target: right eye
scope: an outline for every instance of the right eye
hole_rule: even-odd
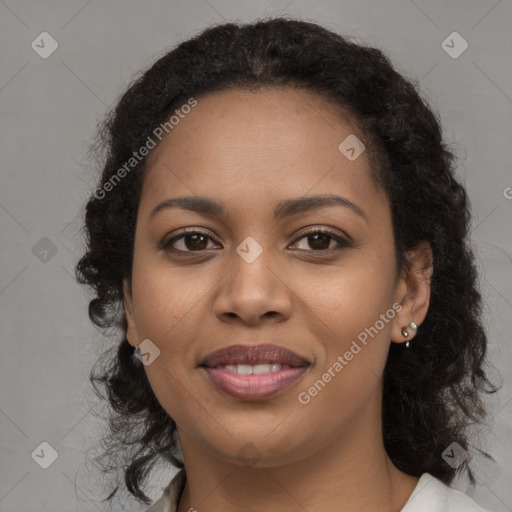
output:
[[[189,230],[166,241],[161,244],[160,248],[169,252],[181,253],[194,252],[201,252],[212,249],[207,247],[208,240],[215,241],[206,233],[195,229],[193,230]],[[181,242],[181,248],[176,247],[177,242]]]

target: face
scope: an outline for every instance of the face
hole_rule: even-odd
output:
[[[402,342],[401,328],[412,320],[419,324],[426,312],[427,292],[419,295],[397,274],[390,208],[386,196],[373,182],[365,150],[356,158],[338,146],[349,136],[364,140],[356,125],[315,94],[290,89],[252,91],[229,91],[198,98],[198,104],[174,128],[153,152],[140,201],[135,239],[131,294],[125,288],[125,308],[128,320],[128,342],[135,347],[147,338],[161,352],[144,368],[159,403],[176,422],[183,450],[194,445],[222,460],[240,464],[242,452],[251,446],[262,467],[291,462],[319,450],[329,444],[346,442],[352,435],[374,429],[380,422],[382,376],[391,339]],[[221,348],[236,345],[274,344],[294,352],[308,363],[293,382],[262,398],[233,396],[213,384],[201,363],[207,355]],[[153,210],[164,201],[185,196],[208,199],[220,204],[222,211],[199,211],[169,205]],[[338,196],[343,199],[311,208],[304,200],[319,196]],[[285,202],[300,200],[297,208],[287,208]]]

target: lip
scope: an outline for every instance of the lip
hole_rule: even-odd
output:
[[[210,382],[220,390],[231,397],[243,400],[259,400],[268,398],[291,386],[300,379],[311,364],[310,362],[296,353],[283,347],[272,344],[262,344],[260,345],[233,345],[218,350],[205,357],[199,367],[207,376]],[[283,366],[279,371],[259,374],[241,375],[226,369],[224,365],[242,365],[272,364],[278,363]]]
[[[294,367],[300,367],[309,366],[310,362],[296,353],[281,346],[271,344],[249,345],[242,345],[238,344],[222,348],[206,356],[199,365],[204,367],[213,368],[230,364],[236,365],[241,364],[248,364],[252,365],[261,364],[270,364],[277,363]]]
[[[268,398],[280,392],[289,387],[300,379],[309,366],[304,366],[300,367],[287,367],[273,373],[241,375],[222,368],[200,367],[205,372],[210,382],[223,392],[232,397],[243,400],[259,400]]]

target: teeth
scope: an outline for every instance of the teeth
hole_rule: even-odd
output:
[[[268,364],[246,365],[247,364],[233,365],[229,364],[224,366],[219,366],[219,368],[223,368],[231,372],[241,375],[259,374],[272,373],[278,372],[283,366],[286,367],[289,365],[282,365],[278,363]]]
[[[268,364],[256,364],[250,368],[252,368],[252,373],[255,375],[257,375],[261,373],[269,373],[270,371],[270,365]]]
[[[241,364],[243,365],[237,365],[237,368],[238,374],[243,375],[247,375],[252,374],[252,366],[250,365],[245,365]]]

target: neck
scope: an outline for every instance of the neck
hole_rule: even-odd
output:
[[[245,508],[255,512],[295,512],[299,511],[318,512],[328,510],[343,512],[399,512],[413,491],[419,479],[399,471],[392,463],[384,449],[379,416],[371,421],[366,417],[319,450],[284,464],[262,466],[262,460],[258,461],[257,467],[231,463],[210,452],[185,433],[180,432],[180,439],[187,475],[187,482],[179,504],[178,512],[193,510],[200,512],[236,512]]]

